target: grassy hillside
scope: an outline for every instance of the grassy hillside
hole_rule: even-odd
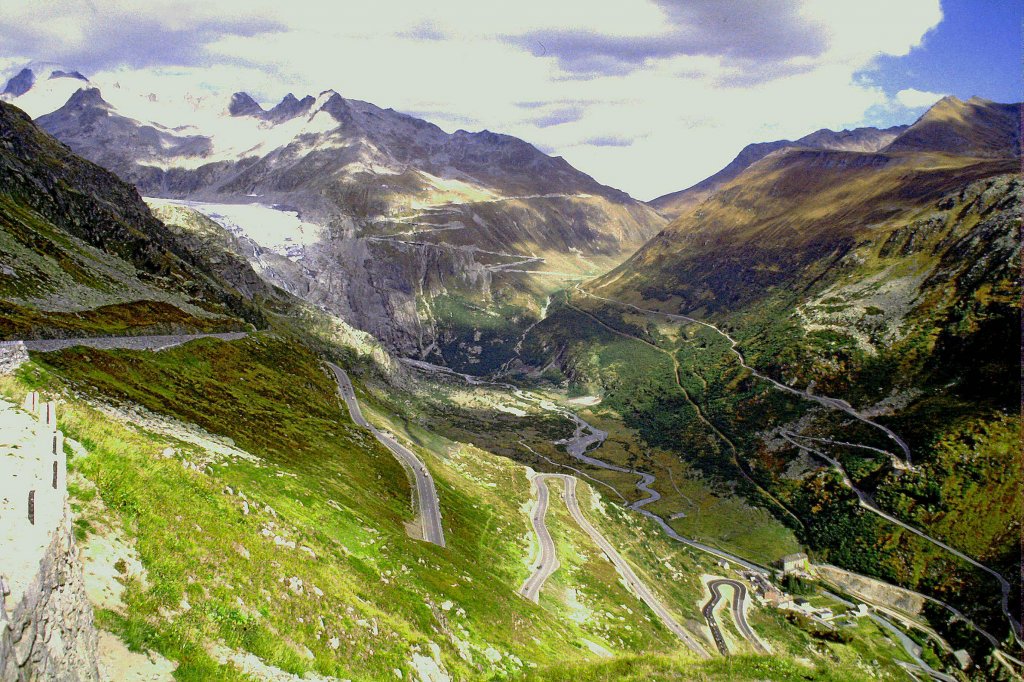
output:
[[[161,354],[74,350],[47,357],[31,380],[57,389],[66,380],[78,391],[196,426],[227,439],[248,456],[226,458],[178,439],[131,428],[124,417],[112,419],[84,404],[66,409],[68,434],[81,440],[91,454],[75,463],[114,517],[131,532],[146,571],[147,588],[128,589],[124,613],[104,613],[101,622],[136,645],[151,648],[183,664],[180,676],[200,678],[211,664],[203,650],[218,639],[286,670],[378,679],[395,668],[412,670],[416,650],[431,658],[431,642],[441,648],[436,660],[461,679],[496,670],[518,671],[527,659],[540,662],[587,654],[581,638],[593,638],[608,650],[675,649],[658,624],[646,620],[620,631],[617,603],[633,601],[606,571],[593,577],[584,572],[594,622],[580,626],[527,603],[515,593],[526,574],[528,520],[519,507],[527,501],[529,484],[522,470],[480,453],[453,448],[427,460],[439,479],[449,551],[406,538],[403,524],[411,519],[408,483],[398,463],[365,432],[352,425],[336,397],[333,384],[314,357],[281,340],[263,336],[239,343],[196,343]],[[181,613],[183,596],[194,608]],[[500,480],[501,496],[490,490]]]
[[[518,595],[535,552],[530,469],[579,475],[579,506],[685,629],[711,649],[702,576],[741,573],[677,541],[627,505],[643,498],[638,470],[655,477],[650,487],[662,496],[647,506],[684,534],[766,564],[806,543],[820,557],[935,592],[977,599],[969,615],[993,622],[989,585],[933,548],[857,510],[838,476],[786,449],[780,424],[809,437],[843,436],[881,447],[878,433],[835,419],[752,378],[712,329],[622,309],[575,291],[546,299],[556,286],[497,286],[486,305],[476,305],[457,284],[438,292],[431,314],[460,332],[438,340],[439,355],[474,372],[503,367],[522,373],[524,389],[402,367],[376,340],[266,284],[246,263],[243,243],[186,211],[162,211],[171,228],[154,218],[133,189],[39,133],[20,112],[0,104],[0,267],[0,311],[6,336],[121,335],[247,328],[253,333],[238,341],[201,340],[158,352],[74,348],[34,356],[12,377],[0,377],[0,395],[15,402],[33,388],[58,401],[72,476],[69,488],[89,594],[101,628],[183,680],[234,679],[474,680],[513,679],[906,679],[910,656],[894,636],[811,583],[795,586],[818,606],[833,607],[840,619],[835,630],[757,603],[750,606],[750,623],[774,653],[758,656],[727,617],[722,624],[735,656],[700,660],[629,590],[608,559],[568,514],[554,481],[547,520],[561,564],[534,604]],[[727,318],[756,362],[828,388],[881,411],[921,454],[916,471],[897,472],[860,450],[837,453],[855,480],[891,510],[996,563],[1005,561],[1018,517],[1013,505],[1014,475],[1004,474],[988,521],[971,509],[991,490],[993,472],[1006,464],[1017,422],[1007,411],[1008,395],[984,390],[1003,371],[1008,319],[1015,307],[1009,202],[1017,181],[997,178],[942,194],[936,212],[895,219],[858,247],[835,277],[803,286],[800,301],[768,287]],[[324,362],[328,358],[351,370],[366,417],[416,451],[437,483],[447,548],[413,540],[410,480],[391,454],[366,430],[353,425]],[[590,453],[615,467],[585,466],[564,447],[577,428],[570,409],[609,437]],[[894,273],[918,287],[910,299],[869,287]],[[948,357],[973,352],[983,360],[952,372]],[[883,325],[850,324],[843,311],[870,320],[883,311]],[[956,172],[989,172],[1001,163],[959,165]],[[801,304],[795,317],[779,314],[795,301]],[[912,386],[892,381],[894,365]],[[850,289],[846,273],[865,286]]]
[[[177,679],[241,679],[242,657],[249,652],[265,664],[299,675],[305,671],[356,679],[380,679],[398,669],[423,678],[435,664],[457,679],[521,678],[559,679],[564,662],[657,653],[686,671],[694,660],[622,585],[611,566],[555,503],[548,515],[564,566],[543,591],[539,608],[518,596],[532,542],[527,513],[529,483],[523,467],[474,447],[390,422],[370,395],[359,392],[373,418],[397,433],[410,433],[438,482],[449,548],[443,549],[407,538],[403,526],[411,517],[408,482],[392,456],[349,420],[319,359],[287,339],[263,333],[238,342],[200,341],[159,353],[74,349],[39,356],[0,388],[11,399],[32,386],[63,397],[61,427],[83,447],[70,446],[79,539],[86,556],[120,538],[139,565],[123,559],[107,569],[125,587],[118,603],[107,603],[98,615],[100,626],[121,636],[134,650],[151,650],[177,663]],[[678,613],[700,630],[698,574],[708,571],[709,561],[665,540],[647,521],[602,500],[584,486],[580,493],[584,509]],[[766,638],[798,648],[812,641],[789,625],[758,625]],[[791,663],[765,661],[736,664],[744,674]],[[820,662],[798,667],[814,679],[829,679]],[[857,646],[836,644],[838,654],[856,661],[862,654]],[[877,640],[892,659],[900,651]]]
[[[731,486],[790,528],[815,557],[933,594],[963,608],[995,632],[1007,633],[1007,623],[999,611],[998,587],[990,576],[861,507],[834,467],[787,437],[796,433],[804,444],[839,460],[855,485],[887,511],[993,567],[1019,587],[1021,509],[1019,467],[1014,465],[1021,433],[1015,377],[1019,371],[1020,315],[1019,178],[1008,173],[1018,161],[934,152],[864,153],[798,150],[767,157],[674,224],[618,269],[584,286],[531,332],[522,349],[526,369],[547,367],[547,377],[596,394],[650,445],[668,449],[721,486]],[[894,467],[890,455],[828,440],[901,453],[880,430],[771,386],[741,367],[724,336],[710,328],[637,311],[587,294],[707,320],[735,337],[749,365],[789,386],[843,399],[899,434],[910,446],[913,468]]]

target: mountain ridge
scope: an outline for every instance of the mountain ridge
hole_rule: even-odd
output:
[[[1018,105],[943,101],[883,149],[871,152],[800,148],[780,148],[752,163],[693,210],[685,212],[619,267],[582,285],[524,341],[524,374],[555,366],[578,392],[605,390],[647,439],[675,450],[708,475],[747,487],[748,500],[770,500],[779,519],[799,518],[798,535],[818,558],[953,602],[1000,636],[1020,636],[1017,604],[1001,602],[994,575],[1018,590],[1020,549],[1014,534],[1022,521],[1019,503],[1010,501],[1020,473],[1008,463],[1019,451],[1019,394],[1012,380],[1020,366],[1020,160],[1015,151]],[[622,365],[593,360],[612,353],[607,330],[674,357],[674,385],[683,398],[614,396]],[[893,443],[823,409],[795,402],[800,395],[875,417],[905,441],[910,467],[892,462]],[[705,446],[706,435],[675,413],[688,408],[705,412],[705,424],[721,445]],[[964,566],[937,544],[920,542],[928,534],[989,565]],[[962,447],[980,433],[997,433],[965,460]],[[893,519],[921,531],[914,539],[895,528]],[[666,315],[680,330],[656,323]],[[960,486],[967,469],[973,483]]]
[[[965,101],[953,96],[946,96],[930,107],[913,123],[882,129],[867,127],[834,131],[824,128],[792,141],[782,140],[749,144],[724,168],[688,188],[657,197],[647,203],[671,220],[704,201],[720,188],[735,178],[745,169],[769,154],[783,149],[806,147],[811,148],[871,152],[883,151],[900,152],[945,152],[983,157],[1020,156],[1021,147],[1020,136],[1021,104],[1000,104],[975,96]],[[977,136],[978,129],[994,129],[1003,131]],[[949,123],[953,120],[961,121],[957,131]]]
[[[123,113],[90,84],[84,85],[59,108],[38,118],[39,124],[80,154],[114,171],[149,197],[194,202],[221,214],[265,207],[279,213],[295,213],[309,229],[290,244],[260,228],[264,240],[247,251],[274,249],[300,267],[263,270],[273,283],[329,309],[383,339],[399,354],[467,367],[472,364],[496,365],[507,360],[521,328],[493,336],[491,319],[499,315],[525,328],[540,314],[546,295],[567,279],[595,274],[621,261],[666,224],[652,208],[572,167],[564,158],[548,156],[525,140],[487,130],[446,132],[430,122],[329,90],[299,100],[292,93],[267,110],[245,93],[237,92],[223,106],[207,100],[185,126],[146,122]],[[154,111],[146,97],[133,103],[115,88],[113,99],[141,112]]]
[[[882,129],[867,127],[838,131],[822,128],[794,141],[784,140],[747,144],[732,161],[719,171],[688,188],[660,196],[648,202],[652,206],[668,218],[672,219],[706,199],[718,189],[736,177],[749,166],[771,153],[782,149],[802,147],[856,151],[877,151],[884,147],[910,126],[903,125]]]

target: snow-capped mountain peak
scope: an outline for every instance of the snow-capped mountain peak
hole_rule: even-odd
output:
[[[90,86],[90,80],[77,71],[52,62],[31,62],[12,75],[7,81],[0,98],[17,106],[34,118],[50,112],[64,104],[79,90]]]

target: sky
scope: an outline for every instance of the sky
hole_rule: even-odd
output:
[[[4,0],[0,24],[0,73],[9,76],[29,60],[51,60],[82,73],[155,92],[211,92],[226,98],[243,89],[265,104],[275,104],[285,93],[316,94],[327,89],[430,120],[448,131],[485,129],[519,136],[604,182],[645,200],[692,185],[727,164],[746,143],[799,137],[819,129],[909,123],[943,95],[980,96],[1001,101],[1021,101],[1021,23],[1024,4],[1016,0],[685,0],[517,0],[511,3],[480,0],[379,0],[372,2],[305,0],[147,0]]]

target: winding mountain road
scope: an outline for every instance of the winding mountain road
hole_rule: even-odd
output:
[[[891,633],[901,645],[909,656],[915,661],[914,666],[900,661],[896,662],[903,667],[916,679],[915,672],[923,673],[940,682],[958,682],[958,678],[936,670],[929,665],[921,656],[923,648],[889,620],[879,614],[871,612],[868,617],[882,627]],[[833,593],[825,591],[826,595],[852,609],[857,605]]]
[[[614,334],[639,342],[668,357],[673,364],[673,377],[676,385],[689,405],[693,408],[698,419],[724,443],[729,449],[733,463],[744,479],[760,492],[767,499],[789,516],[800,526],[804,525],[802,520],[782,502],[763,487],[756,482],[739,460],[738,451],[732,440],[708,419],[703,410],[692,398],[687,390],[683,385],[680,374],[680,364],[676,355],[645,339],[616,329],[596,316],[574,305],[567,300],[566,305],[581,314],[590,318],[596,323]]]
[[[719,603],[723,598],[722,589],[727,587],[732,589],[731,612],[733,620],[742,636],[760,653],[766,654],[770,652],[757,636],[746,620],[747,588],[742,582],[725,578],[715,578],[706,582],[711,595],[708,601],[701,610],[709,625],[716,645],[723,655],[729,655],[728,649],[715,617],[714,612]]]
[[[573,436],[555,443],[565,446],[566,452],[576,460],[597,468],[636,475],[640,478],[634,487],[646,496],[629,505],[629,508],[651,519],[673,540],[720,559],[735,563],[749,570],[766,575],[770,574],[770,569],[723,550],[680,535],[659,515],[644,507],[660,498],[660,494],[650,487],[656,480],[653,474],[612,464],[586,454],[594,446],[599,446],[607,436],[605,432],[591,425],[574,413],[547,400],[533,396],[513,384],[491,381],[475,376],[457,372],[449,368],[418,360],[402,359],[404,364],[429,373],[438,373],[460,378],[470,385],[488,385],[506,388],[522,400],[536,404],[545,410],[557,413],[574,422],[576,428]],[[594,480],[612,489],[625,502],[621,493],[609,484]],[[523,444],[529,451],[534,452],[530,447]],[[571,467],[566,468],[581,473]],[[557,466],[565,465],[551,462]]]
[[[937,546],[969,564],[987,573],[996,579],[1001,588],[1001,610],[1008,620],[1015,635],[1019,637],[1021,627],[1010,611],[1009,602],[1010,584],[1000,573],[938,539],[884,511],[869,496],[854,485],[841,462],[818,450],[795,440],[805,438],[792,432],[782,431],[780,435],[791,444],[799,449],[819,457],[829,463],[840,475],[843,484],[857,495],[859,506]]]
[[[667,313],[651,309],[642,308],[632,304],[596,295],[578,287],[574,290],[592,298],[634,310],[640,313],[658,315],[677,320],[700,325],[716,332],[729,342],[731,351],[736,357],[740,365],[757,377],[771,384],[777,389],[820,404],[830,409],[841,411],[864,423],[882,431],[903,451],[908,466],[911,461],[911,452],[909,446],[897,434],[887,427],[861,415],[854,407],[844,400],[810,393],[804,390],[794,388],[760,372],[747,363],[737,341],[730,335],[711,323],[684,315]]]
[[[547,491],[545,481],[552,479],[562,480],[564,487],[563,499],[570,514],[579,527],[584,531],[612,563],[631,591],[653,611],[666,628],[674,634],[690,649],[702,658],[709,658],[708,654],[695,638],[681,626],[607,539],[587,520],[579,506],[576,490],[577,478],[562,474],[538,474],[533,478],[539,495],[541,490]],[[550,555],[546,564],[542,563],[524,585],[524,590],[528,586],[534,586],[534,594],[538,592],[544,581],[559,566],[550,536],[544,524],[543,513],[540,517],[540,525],[544,528],[543,532],[550,544]],[[535,530],[538,516],[535,511]],[[543,558],[544,541],[541,540]]]
[[[539,551],[533,566],[533,572],[520,589],[520,594],[535,603],[539,603],[539,593],[544,583],[560,566],[553,540],[546,525],[545,519],[549,501],[549,490],[543,476],[535,476],[532,481],[537,497],[531,520],[538,541]]]
[[[433,478],[423,462],[411,451],[386,434],[376,428],[365,419],[357,402],[352,384],[345,370],[332,363],[327,363],[335,376],[340,394],[346,404],[352,419],[356,424],[369,430],[379,442],[389,449],[407,472],[413,475],[415,485],[413,491],[418,507],[418,520],[422,530],[423,540],[444,547],[446,546],[437,494]]]
[[[653,314],[704,326],[718,333],[730,343],[730,349],[741,365],[755,376],[770,383],[778,389],[818,403],[828,408],[841,411],[864,423],[882,431],[901,448],[904,454],[907,467],[911,462],[911,452],[909,446],[895,433],[887,427],[863,416],[845,400],[812,394],[789,386],[763,374],[748,364],[738,346],[738,342],[727,333],[710,323],[684,315],[667,313],[650,309],[641,308],[635,305],[596,295],[577,287],[575,291],[587,296],[645,314]],[[1011,626],[1011,632],[1019,645],[1022,640],[1022,626],[1009,609],[1010,584],[1001,574],[954,548],[901,521],[877,507],[863,492],[855,488],[838,461],[814,449],[791,440],[783,434],[784,438],[798,447],[820,456],[838,469],[844,478],[844,482],[857,495],[860,505],[887,520],[923,538],[993,576],[1000,585],[1001,597],[1001,610]],[[874,448],[867,448],[891,456],[889,452]],[[848,443],[841,444],[852,447],[869,447]]]

